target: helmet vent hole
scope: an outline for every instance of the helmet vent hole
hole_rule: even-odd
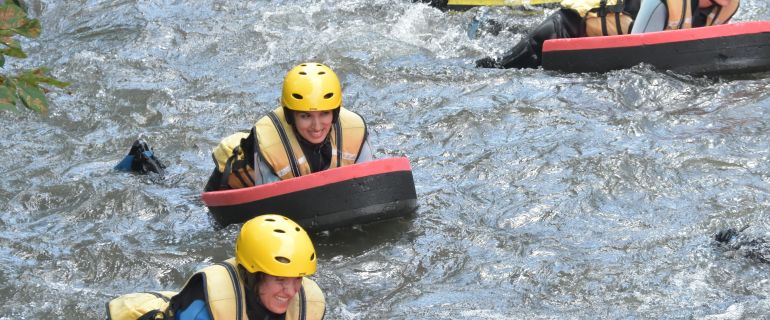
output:
[[[295,231],[299,232],[302,230],[298,227],[295,227]]]
[[[325,71],[321,71],[317,73],[319,74],[317,75],[323,75],[327,73]]]
[[[274,232],[279,233],[286,233],[284,230],[280,229],[275,229]]]
[[[293,97],[296,99],[301,100],[303,99],[303,96],[299,94],[295,93],[293,93],[292,96]]]
[[[304,71],[299,72],[300,75],[304,75],[308,74]]]
[[[290,259],[286,258],[287,257],[283,257],[277,256],[279,257],[275,257],[275,260],[281,263],[285,264],[289,264],[291,262]]]
[[[335,94],[331,92],[329,93],[328,93],[324,95],[324,99],[329,99],[333,97],[334,95]]]
[[[271,218],[264,219],[267,221],[274,222],[275,222],[275,220]]]
[[[313,261],[315,259],[315,255],[313,252],[310,257],[310,261]]]

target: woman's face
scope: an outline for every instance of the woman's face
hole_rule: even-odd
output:
[[[300,277],[278,277],[269,275],[265,275],[258,287],[258,294],[261,302],[268,310],[276,314],[284,314],[288,308],[289,303],[298,292],[301,286],[302,278]]]
[[[294,124],[297,130],[302,137],[309,142],[314,144],[318,144],[324,141],[330,130],[333,118],[333,114],[332,111],[318,111],[300,112],[296,111],[292,112],[294,117]]]

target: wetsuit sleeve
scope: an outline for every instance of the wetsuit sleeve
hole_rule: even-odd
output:
[[[183,289],[176,295],[172,297],[169,303],[169,308],[173,311],[176,320],[210,320],[212,319],[205,301],[205,293],[204,280],[201,274],[194,274],[188,281]]]
[[[211,320],[212,318],[203,300],[195,300],[188,305],[186,309],[181,310],[176,313],[176,320]]]
[[[220,188],[220,183],[222,179],[222,173],[215,167],[204,189],[204,192],[215,191],[219,190]]]
[[[476,67],[487,68],[536,68],[541,65],[542,48],[545,41],[550,39],[571,38],[582,36],[581,32],[582,19],[577,12],[567,9],[560,9],[549,16],[542,22],[525,36],[512,48],[505,53],[499,58],[486,57],[476,61]]]
[[[261,155],[261,151],[257,139],[256,129],[252,128],[250,134],[241,145],[245,154],[250,154],[254,156],[249,157],[249,166],[253,167],[254,173],[253,179],[254,181],[254,186],[279,181],[280,179],[273,171],[271,166],[266,163]]]
[[[263,160],[257,146],[257,152],[254,152],[254,162],[256,165],[254,168],[254,179],[255,185],[258,185],[280,181],[280,178],[275,174],[270,166]]]
[[[356,163],[361,163],[374,160],[372,151],[369,143],[367,138],[363,143],[357,159],[356,158]]]
[[[634,34],[661,31],[665,28],[668,17],[668,12],[665,4],[659,0],[642,0],[639,11],[636,15],[631,33]]]

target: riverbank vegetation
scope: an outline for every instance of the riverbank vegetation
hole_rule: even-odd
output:
[[[0,74],[0,110],[18,110],[17,105],[19,101],[27,108],[40,113],[48,113],[48,101],[45,94],[49,90],[40,85],[48,85],[60,88],[67,87],[69,83],[61,81],[47,75],[49,70],[43,66],[29,70],[20,70],[10,76],[5,69]],[[21,47],[21,42],[15,37],[20,36],[30,38],[38,38],[42,31],[39,19],[30,19],[17,0],[5,0],[0,7],[0,42],[4,46],[0,50],[0,68],[6,68],[6,58],[16,58],[23,59],[28,57]]]

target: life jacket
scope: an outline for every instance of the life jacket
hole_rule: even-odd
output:
[[[188,286],[200,277],[203,281],[204,296],[213,320],[248,320],[245,298],[245,289],[238,273],[234,257],[223,262],[206,267],[193,274],[179,293],[168,291],[127,294],[114,299],[107,303],[108,313],[108,319],[115,320],[142,320],[173,319],[175,310],[185,306],[180,304],[190,303],[190,298],[200,286]],[[290,303],[286,313],[286,320],[322,320],[325,313],[325,299],[321,290],[313,280],[303,277],[301,288]]]
[[[629,34],[633,26],[633,17],[623,9],[625,5],[623,0],[561,0],[561,6],[566,9],[570,9],[576,12],[583,18],[584,34],[589,37],[596,36],[603,36]]]
[[[213,149],[212,156],[219,172],[223,174],[220,184],[228,186],[233,189],[242,188],[254,185],[254,170],[248,163],[248,157],[254,156],[250,154],[248,156],[241,146],[252,142],[247,140],[249,133],[248,131],[241,131],[226,137]]]
[[[224,138],[212,153],[217,168],[222,174],[222,183],[233,189],[254,186],[254,170],[249,164],[250,157],[255,157],[248,150],[248,146],[256,144],[259,151],[258,156],[271,167],[276,176],[283,180],[308,174],[312,171],[306,159],[292,126],[286,122],[282,106],[278,107],[267,115],[258,120],[252,129],[250,134],[245,132],[239,132]],[[333,168],[355,164],[368,133],[365,122],[361,116],[342,107],[338,119],[332,126],[330,133],[330,142],[332,147],[331,158],[329,168]],[[249,135],[254,138],[248,140]]]
[[[255,126],[259,148],[262,157],[273,169],[274,173],[282,180],[297,177],[311,173],[311,167],[307,161],[297,138],[291,125],[286,122],[283,108],[279,107],[269,114],[256,122]],[[367,132],[365,122],[361,116],[342,107],[338,119],[331,128],[330,135],[332,150],[331,162],[329,168],[334,168],[354,164],[365,140]]]
[[[739,0],[697,0],[697,8],[693,8],[693,1],[689,0],[666,0],[666,4],[668,12],[668,20],[666,29],[685,29],[693,27],[710,26],[715,25],[726,24],[730,20],[737,10],[739,6]],[[693,13],[696,9],[709,11],[704,25],[693,25]]]
[[[111,300],[106,304],[107,310],[107,320],[146,320],[167,319],[165,311],[168,307],[170,298],[177,294],[177,292],[171,291],[157,291],[155,292],[147,292],[131,293],[120,296]]]

